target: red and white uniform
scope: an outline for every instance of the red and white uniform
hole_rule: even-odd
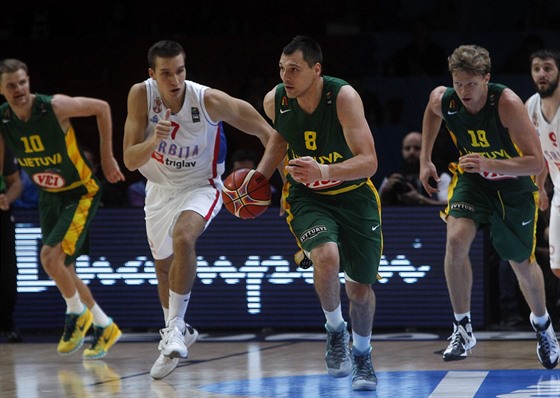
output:
[[[542,100],[537,92],[527,100],[527,106],[530,117],[537,129],[543,151],[547,164],[550,176],[554,186],[554,193],[552,202],[550,206],[549,242],[550,246],[550,264],[552,269],[560,269],[560,254],[557,252],[560,248],[560,135],[560,112],[558,110],[549,124],[541,112]]]
[[[155,259],[163,259],[172,255],[172,244],[171,233],[178,215],[185,210],[195,211],[205,218],[208,226],[222,206],[221,194],[222,184],[221,176],[224,172],[226,147],[225,137],[221,123],[211,120],[204,105],[204,97],[207,87],[191,81],[185,81],[186,90],[184,103],[180,111],[169,118],[173,127],[172,134],[154,150],[149,161],[138,169],[147,179],[145,208],[147,233],[152,253]],[[163,103],[155,80],[150,78],[145,81],[147,91],[148,115],[148,124],[145,134],[146,138],[154,133],[154,128],[158,121],[164,117],[167,109]]]

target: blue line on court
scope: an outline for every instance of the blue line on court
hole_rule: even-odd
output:
[[[351,378],[336,379],[326,374],[295,376],[256,378],[210,384],[200,387],[202,391],[211,392],[233,397],[242,396],[265,398],[298,398],[319,397],[323,398],[370,397],[429,398],[450,372],[444,371],[400,371],[396,372],[377,372],[379,383],[376,393],[368,392],[353,392],[351,388]],[[556,370],[544,370],[500,370],[482,371],[488,374],[480,380],[480,386],[477,391],[468,393],[461,393],[461,383],[469,383],[469,373],[476,377],[480,377],[481,371],[453,371],[457,385],[457,391],[449,396],[453,398],[485,398],[489,397],[510,398],[560,398],[560,372]],[[434,393],[433,397],[444,397]]]

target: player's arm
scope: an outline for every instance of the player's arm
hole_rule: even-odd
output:
[[[545,164],[541,145],[535,127],[530,119],[525,107],[520,98],[511,89],[505,89],[500,98],[498,105],[498,109],[501,121],[504,127],[508,129],[511,139],[519,149],[522,156],[506,159],[491,159],[485,158],[477,154],[471,154],[461,157],[459,165],[469,172],[492,172],[500,174],[523,176],[535,176],[541,173]]]
[[[311,157],[307,156],[290,160],[286,169],[297,182],[308,183],[320,180],[340,180],[345,181],[371,177],[377,170],[378,165],[373,136],[366,120],[362,101],[355,89],[347,85],[341,88],[337,97],[337,115],[342,128],[345,139],[354,156],[339,163],[325,164],[320,164]]]
[[[233,97],[222,91],[210,88],[205,91],[204,99],[206,108],[211,119],[223,121],[229,124],[239,130],[251,135],[258,137],[265,148],[269,138],[273,130],[269,123],[263,118],[255,108],[246,101]]]
[[[105,101],[99,99],[86,97],[71,97],[61,94],[57,94],[53,96],[52,103],[53,110],[63,130],[66,131],[70,126],[70,118],[95,116],[100,137],[100,148],[101,164],[103,172],[108,181],[112,183],[120,181],[124,181],[124,177],[113,154],[112,137],[112,123],[111,110],[109,104]]]
[[[344,136],[347,143],[354,156],[342,162],[328,165],[329,170],[328,175],[331,180],[352,180],[362,178],[368,178],[374,175],[378,167],[378,161],[373,136],[365,116],[363,103],[357,91],[351,85],[346,85],[341,88],[337,98],[337,115],[343,129]]]
[[[145,83],[137,83],[130,88],[127,103],[127,116],[124,127],[123,148],[123,157],[125,166],[131,171],[134,171],[148,162],[153,152],[159,144],[166,136],[163,125],[160,132],[155,128],[153,133],[145,138],[145,133],[148,123],[148,108],[146,88]]]
[[[277,168],[278,169],[283,180],[285,182],[284,162],[286,157],[287,147],[287,143],[283,136],[274,129],[267,144],[265,151],[256,169],[269,179]],[[275,119],[274,98],[274,94],[277,88],[274,88],[266,94],[263,103],[264,112],[273,123]]]
[[[23,185],[20,178],[19,170],[17,170],[12,173],[8,175],[4,176],[6,187],[5,193],[0,192],[0,209],[4,210],[8,210],[10,208],[10,204],[14,202],[21,194],[23,190]]]
[[[433,148],[443,120],[442,109],[442,97],[447,87],[441,86],[437,86],[430,94],[427,106],[424,113],[422,125],[422,140],[420,158],[420,172],[419,177],[425,190],[431,195],[438,191],[437,187],[430,186],[429,179],[432,178],[439,183],[439,176],[436,168],[431,159]]]
[[[546,164],[541,173],[536,176],[535,182],[538,187],[539,191],[539,199],[538,204],[541,211],[547,210],[549,206],[549,199],[548,194],[545,187],[545,183],[547,178],[549,174],[548,165]]]

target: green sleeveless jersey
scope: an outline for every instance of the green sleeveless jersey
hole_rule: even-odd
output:
[[[275,95],[275,117],[274,128],[288,141],[287,154],[288,160],[305,156],[313,157],[319,164],[329,164],[343,161],[354,156],[347,144],[337,114],[336,100],[341,87],[348,84],[346,81],[328,76],[323,76],[323,91],[318,105],[311,115],[301,109],[296,99],[288,98],[283,84],[278,84]],[[315,192],[327,194],[335,194],[353,189],[363,184],[367,179],[347,181],[319,181],[308,184],[302,184],[295,181],[288,173],[287,178],[291,184],[307,187]]]
[[[501,123],[498,110],[498,103],[505,86],[500,84],[489,83],[487,101],[483,108],[475,115],[468,113],[457,94],[453,88],[447,88],[442,98],[442,110],[443,118],[454,142],[459,151],[460,156],[470,153],[478,153],[487,158],[494,159],[507,159],[521,156],[520,150],[511,139],[507,129]],[[501,190],[515,192],[529,192],[538,190],[531,176],[514,176],[485,172],[479,173],[464,173],[463,176],[472,179],[486,188],[493,191]]]
[[[6,144],[17,159],[19,164],[27,173],[35,184],[41,189],[51,192],[67,191],[83,184],[93,177],[91,169],[80,149],[76,140],[74,129],[71,127],[64,133],[51,106],[52,96],[37,94],[33,103],[32,114],[28,121],[22,121],[14,113],[7,103],[0,105],[0,114],[2,118],[0,126],[0,131]]]

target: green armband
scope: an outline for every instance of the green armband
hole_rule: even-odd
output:
[[[6,188],[5,180],[3,175],[0,175],[0,193],[1,193],[5,192]]]

